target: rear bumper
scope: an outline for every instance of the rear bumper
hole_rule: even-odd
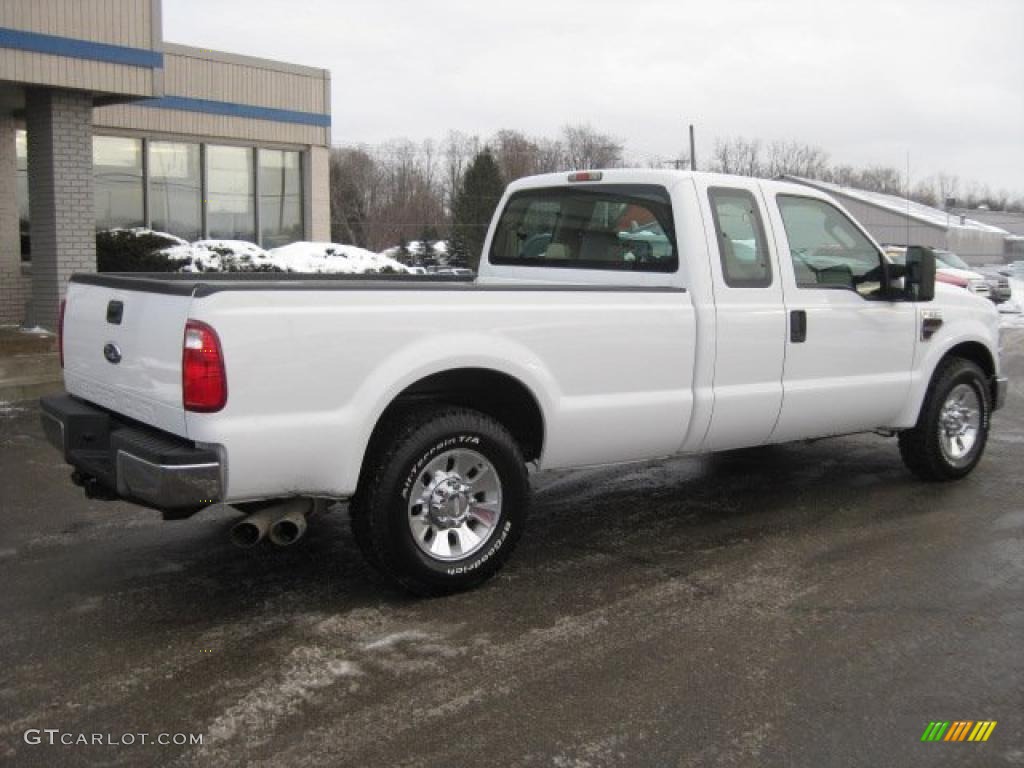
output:
[[[1008,386],[1008,379],[1005,377],[995,377],[993,381],[993,410],[997,410],[1003,407],[1006,401]]]
[[[185,517],[223,498],[223,465],[217,453],[179,437],[121,419],[115,415],[68,395],[43,397],[40,402],[42,426],[47,438],[75,470],[72,477],[91,497],[123,499],[162,511],[168,517]]]

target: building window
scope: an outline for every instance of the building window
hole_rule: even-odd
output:
[[[97,231],[118,228],[140,227],[145,225],[142,140],[119,137],[95,136],[93,142],[93,163],[94,167],[96,224]]]
[[[261,149],[259,153],[259,177],[260,221],[262,246],[267,249],[282,246],[303,238],[303,222],[301,156],[299,152]]]
[[[247,240],[271,249],[304,238],[302,155],[299,151],[216,145],[96,135],[93,139],[93,155],[96,231],[115,228],[148,227],[192,241],[204,238]],[[16,130],[16,188],[22,261],[30,261],[29,188],[26,130]],[[257,169],[259,195],[257,220]],[[204,173],[207,187],[204,201]]]
[[[155,141],[149,141],[149,182],[151,227],[158,231],[166,232],[191,241],[200,239],[202,234],[201,152],[199,144]]]
[[[29,220],[29,203],[27,157],[27,132],[23,130],[16,130],[16,168],[16,192],[19,220],[20,246],[21,260],[27,262],[31,259]]]
[[[252,148],[209,145],[207,149],[207,212],[208,236],[213,239],[236,239],[256,242],[255,219],[255,187],[253,153]]]

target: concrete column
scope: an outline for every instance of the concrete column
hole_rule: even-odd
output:
[[[307,240],[325,242],[332,239],[330,216],[330,152],[327,147],[311,146],[304,156],[304,212],[305,236]]]
[[[20,324],[24,320],[28,281],[21,272],[20,240],[16,188],[17,161],[15,140],[17,125],[12,115],[0,115],[0,324]]]
[[[69,91],[33,89],[26,92],[26,115],[32,255],[32,293],[30,322],[48,328],[54,328],[58,305],[73,272],[96,270],[92,151],[92,99],[89,94]]]

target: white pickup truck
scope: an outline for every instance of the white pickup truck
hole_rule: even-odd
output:
[[[522,533],[529,504],[528,467],[548,469],[610,464],[871,431],[898,438],[903,461],[921,479],[950,480],[969,474],[983,455],[992,412],[1004,402],[1007,381],[1000,374],[997,313],[990,301],[935,282],[934,255],[912,248],[905,265],[893,265],[863,228],[826,194],[790,183],[675,171],[612,170],[529,177],[510,185],[491,224],[477,280],[284,276],[80,274],[71,279],[62,315],[61,344],[67,394],[42,399],[45,433],[74,468],[72,479],[94,497],[123,498],[180,518],[214,503],[232,504],[247,515],[234,529],[239,543],[295,541],[318,502],[349,499],[354,536],[369,561],[403,587],[421,594],[441,594],[475,586],[498,571]]]

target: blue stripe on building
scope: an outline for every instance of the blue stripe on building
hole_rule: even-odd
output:
[[[0,47],[78,59],[92,60],[129,66],[157,69],[163,67],[163,56],[160,52],[144,49],[120,46],[0,27]]]
[[[322,127],[331,127],[331,115],[262,107],[250,105],[175,96],[166,96],[161,98],[143,100],[134,104],[138,106],[205,113],[214,115],[300,124]]]

